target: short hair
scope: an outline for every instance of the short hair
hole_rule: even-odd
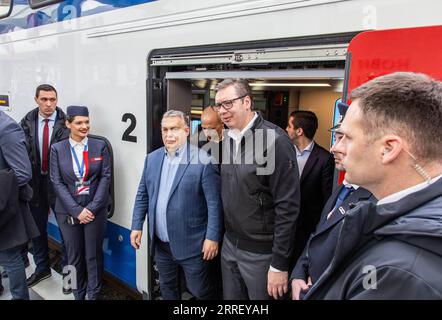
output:
[[[58,96],[58,94],[56,90],[52,85],[46,84],[41,84],[36,88],[35,97],[38,98],[40,91],[46,91],[48,92],[53,91],[57,94],[55,95]]]
[[[289,121],[292,116],[294,120],[292,125],[296,128],[302,128],[306,137],[312,141],[314,137],[318,127],[318,119],[315,113],[310,111],[302,110],[296,110],[298,111],[294,111],[290,114]]]
[[[177,110],[170,110],[166,112],[163,115],[162,119],[172,117],[177,117],[183,120],[185,126],[189,127],[189,118],[184,112]]]
[[[204,108],[201,114],[201,120],[206,117],[213,115],[216,119],[216,122],[219,123],[223,123],[219,114],[219,113],[214,110],[213,106],[208,106]]]
[[[412,146],[415,157],[431,160],[440,160],[442,156],[442,83],[423,74],[408,72],[398,72],[378,77],[358,87],[351,92],[350,97],[353,101],[358,100],[363,119],[363,129],[369,144],[385,134],[393,133],[402,137]]]
[[[239,79],[225,79],[221,82],[216,85],[215,90],[217,92],[231,86],[234,86],[236,92],[238,96],[238,97],[243,96],[249,96],[251,100],[253,106],[253,99],[252,92],[251,88],[247,79],[241,79],[237,78]]]

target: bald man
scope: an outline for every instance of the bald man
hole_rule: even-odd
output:
[[[220,163],[222,158],[222,146],[220,142],[223,140],[223,132],[224,126],[218,113],[219,112],[214,111],[212,107],[208,105],[203,111],[201,115],[201,125],[205,138],[200,145],[200,147],[210,154],[215,159]]]
[[[222,145],[224,125],[218,113],[210,105],[203,110],[201,117],[201,126],[205,137],[204,137],[201,145],[199,146],[206,151],[220,164],[222,159]],[[218,300],[222,298],[222,289],[221,264],[220,255],[217,255],[213,260],[209,262],[209,274],[215,286],[215,290],[218,296]],[[222,242],[220,242],[219,247],[222,247]],[[224,233],[224,229],[223,227],[222,233]]]
[[[208,141],[212,141],[218,143],[222,141],[223,135],[222,137],[223,131],[222,133],[224,127],[220,117],[218,113],[214,111],[212,107],[209,106],[204,109],[201,116],[201,126],[206,137]]]

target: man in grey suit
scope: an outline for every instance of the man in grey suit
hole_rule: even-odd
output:
[[[23,131],[17,123],[3,112],[0,110],[0,171],[3,172],[10,170],[14,173],[19,192],[18,208],[16,212],[7,222],[3,224],[0,230],[0,264],[6,271],[9,277],[11,292],[13,299],[29,299],[29,294],[26,282],[26,277],[24,263],[21,254],[22,246],[32,238],[38,235],[38,230],[29,210],[28,203],[32,197],[32,190],[27,184],[30,180],[32,176],[31,165],[27,153],[25,139]],[[11,195],[17,197],[16,193]]]
[[[142,228],[146,215],[148,216],[148,227],[151,243],[150,250],[154,256],[159,273],[161,294],[165,300],[180,300],[179,277],[179,268],[183,269],[189,291],[199,299],[214,299],[213,285],[208,272],[208,260],[212,260],[218,253],[218,243],[221,239],[222,217],[222,210],[220,192],[220,179],[218,167],[212,163],[207,153],[188,143],[187,138],[189,134],[188,119],[181,111],[170,110],[164,114],[162,121],[162,138],[165,146],[150,153],[146,156],[143,173],[139,186],[134,207],[131,238],[131,244],[136,249],[140,248],[142,233]]]

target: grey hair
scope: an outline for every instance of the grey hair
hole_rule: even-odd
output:
[[[189,127],[189,118],[184,112],[177,110],[168,110],[168,111],[164,113],[162,119],[167,118],[173,117],[177,117],[183,120],[185,126]]]
[[[215,91],[217,92],[231,86],[234,86],[235,90],[239,97],[240,96],[244,96],[248,95],[252,100],[252,92],[249,83],[250,82],[246,79],[226,79],[216,85]]]

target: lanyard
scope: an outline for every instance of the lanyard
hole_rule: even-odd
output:
[[[81,167],[79,161],[74,148],[71,145],[71,151],[74,159],[81,178],[80,179],[81,181],[85,179],[88,173],[88,148],[86,144],[84,147],[83,155],[83,159],[81,165]],[[85,169],[86,166],[86,171],[84,171]],[[86,158],[86,163],[85,161]]]

